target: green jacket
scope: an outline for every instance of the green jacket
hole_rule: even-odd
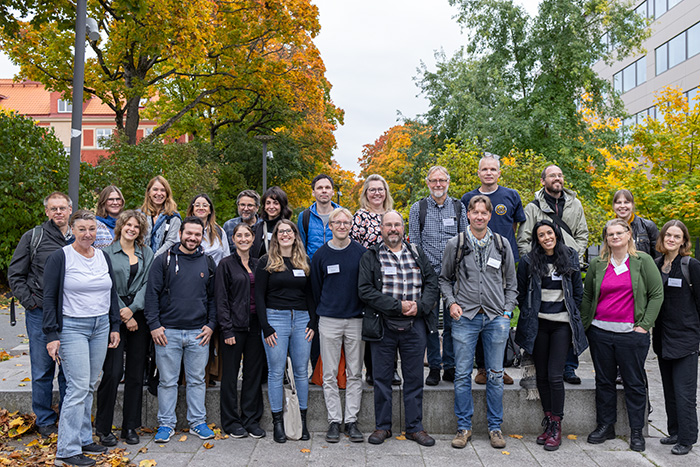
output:
[[[640,326],[646,330],[652,328],[660,310],[663,300],[663,285],[661,276],[657,267],[651,256],[642,252],[637,252],[638,257],[630,255],[629,264],[634,300],[634,326]],[[595,316],[599,297],[602,281],[609,263],[598,256],[592,260],[586,275],[581,310],[581,316],[584,326],[587,330]]]

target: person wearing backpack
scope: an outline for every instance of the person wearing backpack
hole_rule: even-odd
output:
[[[205,254],[201,245],[205,224],[197,217],[192,216],[184,219],[180,227],[180,242],[174,245],[165,253],[155,258],[150,271],[147,285],[144,312],[155,346],[156,361],[160,374],[158,390],[158,418],[159,426],[155,438],[155,443],[167,443],[174,433],[177,420],[176,409],[180,369],[183,362],[186,381],[187,416],[191,433],[203,439],[213,438],[215,433],[207,426],[205,400],[206,393],[205,370],[209,355],[209,343],[217,324],[214,284],[216,267],[212,258]]]
[[[25,309],[26,330],[29,340],[32,388],[32,409],[36,416],[37,431],[46,438],[52,433],[57,433],[57,414],[52,408],[53,382],[56,365],[49,355],[46,348],[47,340],[42,330],[43,312],[44,267],[47,259],[52,253],[73,242],[74,237],[68,223],[72,212],[72,201],[65,193],[53,192],[46,197],[43,202],[48,220],[23,234],[15,250],[8,268],[8,281],[13,294]],[[66,382],[62,368],[58,366],[59,412],[65,395]]]
[[[661,272],[664,289],[664,299],[654,327],[653,340],[653,349],[658,358],[663,388],[667,421],[668,436],[660,439],[660,444],[673,445],[671,453],[677,455],[688,454],[698,439],[698,421],[696,403],[698,368],[698,350],[700,346],[700,262],[690,256],[691,247],[689,231],[680,220],[671,220],[662,227],[656,248],[663,255],[655,260]]]
[[[501,429],[503,418],[503,365],[505,345],[509,334],[511,316],[516,305],[517,291],[515,267],[512,250],[506,246],[507,241],[487,228],[493,208],[490,199],[483,195],[477,195],[470,200],[468,213],[469,225],[466,231],[448,241],[444,252],[439,284],[452,320],[452,335],[454,344],[456,369],[454,386],[455,398],[454,408],[457,419],[457,433],[452,442],[453,448],[465,448],[472,435],[472,419],[474,408],[471,387],[472,383],[471,376],[477,339],[482,336],[488,377],[486,386],[487,418],[491,447],[502,449],[506,444]]]
[[[178,234],[181,224],[181,217],[177,210],[177,206],[172,194],[172,190],[167,180],[159,175],[152,178],[147,186],[145,197],[140,210],[146,217],[149,229],[146,235],[146,244],[150,246],[156,257],[166,252],[178,242]]]

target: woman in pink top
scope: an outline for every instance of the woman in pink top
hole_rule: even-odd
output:
[[[597,427],[588,437],[587,441],[592,444],[599,444],[616,437],[614,427],[617,415],[615,378],[618,365],[624,383],[626,404],[631,432],[630,439],[630,449],[642,452],[645,448],[645,441],[642,433],[647,417],[647,396],[644,364],[650,345],[649,330],[653,326],[663,301],[663,285],[659,271],[650,255],[636,250],[631,230],[627,222],[618,218],[607,222],[603,231],[603,245],[600,256],[592,260],[586,276],[581,312],[581,318],[586,329],[595,370]]]

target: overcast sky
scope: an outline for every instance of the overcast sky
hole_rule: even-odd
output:
[[[434,52],[442,49],[450,57],[466,40],[453,16],[457,10],[449,6],[448,0],[355,0],[350,2],[335,0],[310,0],[319,7],[322,31],[315,41],[327,68],[327,77],[333,86],[331,96],[335,104],[345,110],[345,123],[336,132],[337,147],[334,156],[343,168],[359,173],[358,161],[363,145],[371,143],[392,126],[400,123],[399,112],[406,117],[413,117],[427,110],[427,101],[421,96],[414,80],[421,62],[425,62],[430,70],[434,69]],[[11,78],[17,71],[4,54],[0,54],[0,78]],[[515,0],[527,8],[531,15],[535,13],[540,0]]]

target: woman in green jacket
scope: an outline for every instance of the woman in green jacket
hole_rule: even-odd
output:
[[[645,423],[647,408],[646,380],[644,366],[650,343],[649,330],[653,326],[663,301],[663,287],[660,273],[653,259],[648,254],[636,251],[630,226],[620,218],[607,221],[603,231],[603,246],[600,257],[592,260],[586,276],[581,312],[581,317],[587,333],[595,369],[597,428],[587,437],[590,444],[599,444],[615,437],[614,425],[617,413],[615,379],[618,365],[624,382],[626,403],[631,432],[630,449],[641,452],[646,448],[642,432]]]

